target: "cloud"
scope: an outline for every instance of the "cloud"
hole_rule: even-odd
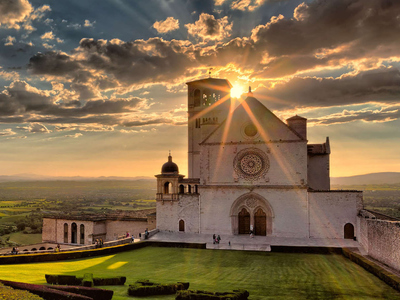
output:
[[[227,15],[220,19],[215,19],[215,17],[206,13],[202,13],[199,17],[199,20],[192,24],[187,24],[185,25],[190,35],[198,37],[205,41],[210,40],[222,40],[230,36],[231,34],[233,23],[229,23]]]
[[[252,11],[256,9],[262,5],[266,0],[235,0],[237,1],[233,1],[230,7],[235,10],[240,10],[244,11],[247,10]]]
[[[84,25],[82,26],[87,27],[94,27],[94,25],[96,22],[97,21],[90,22],[89,20],[85,20]]]
[[[3,45],[8,46],[13,46],[14,44],[15,41],[16,43],[16,38],[11,36],[7,36],[5,39],[5,44]]]
[[[29,132],[32,133],[50,133],[51,131],[47,129],[48,128],[44,125],[39,123],[30,123],[28,126],[24,127],[19,127],[18,129],[24,130]]]
[[[42,46],[46,49],[52,49],[56,46],[55,45],[51,45],[47,43],[43,43]]]
[[[33,10],[32,5],[26,0],[16,0],[14,1],[0,1],[0,25],[4,25],[7,28],[13,28],[18,29],[21,27],[17,23],[24,21],[24,19],[28,17]]]
[[[40,36],[42,37],[39,37],[43,40],[51,40],[55,39],[55,37],[52,31],[48,31],[50,32],[47,32]]]
[[[81,133],[76,133],[72,135],[66,135],[63,137],[74,138],[78,138],[84,135]]]
[[[395,120],[400,118],[400,104],[398,105],[385,107],[378,110],[368,110],[368,109],[356,111],[352,110],[343,110],[343,112],[333,114],[318,118],[314,118],[308,119],[308,123],[313,126],[320,125],[332,125],[341,124],[358,121],[369,122],[386,122]]]
[[[176,19],[172,17],[168,17],[166,20],[162,21],[156,21],[153,25],[153,29],[154,27],[157,31],[157,32],[162,34],[179,29],[179,20]]]
[[[269,99],[269,107],[277,109],[316,107],[329,107],[362,103],[371,102],[387,104],[400,102],[400,70],[395,68],[383,68],[360,72],[355,74],[347,74],[337,78],[295,77],[285,82],[279,83],[268,89],[264,88],[257,89],[255,95],[261,99]]]
[[[9,129],[0,130],[0,137],[3,136],[11,136],[16,134],[11,128],[7,128]]]

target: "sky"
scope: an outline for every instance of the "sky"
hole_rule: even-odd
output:
[[[187,82],[208,77],[210,70],[212,77],[229,79],[236,91],[245,92],[251,85],[254,96],[283,120],[296,114],[308,118],[308,143],[323,143],[329,135],[331,146],[331,176],[349,176],[377,172],[400,172],[400,4],[399,0],[317,0],[311,1],[283,0],[76,0],[63,1],[15,0],[0,0],[0,176],[27,173],[51,176],[151,176],[159,173],[170,151],[182,174],[187,174]]]

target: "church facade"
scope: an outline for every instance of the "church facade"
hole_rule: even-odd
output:
[[[157,229],[164,231],[178,231],[207,234],[252,234],[265,236],[304,238],[354,238],[359,234],[358,215],[363,206],[361,191],[330,191],[329,163],[330,147],[329,139],[320,144],[307,144],[307,119],[295,115],[283,122],[249,92],[246,99],[234,108],[230,95],[231,84],[225,79],[208,78],[187,83],[188,89],[188,178],[180,174],[178,166],[172,161],[171,155],[162,167],[161,174],[156,175],[157,181]]]

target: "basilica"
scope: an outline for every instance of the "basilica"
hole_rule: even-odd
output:
[[[330,148],[329,138],[319,144],[309,144],[307,138],[307,119],[296,115],[283,122],[249,92],[246,98],[235,107],[231,100],[230,91],[232,87],[227,79],[207,78],[186,83],[188,87],[188,176],[181,175],[170,153],[166,163],[162,166],[160,174],[156,175],[157,181],[157,229],[164,231],[212,234],[216,232],[229,235],[252,234],[263,236],[306,238],[356,239],[360,230],[358,216],[363,207],[361,191],[338,191],[330,190],[329,164]]]

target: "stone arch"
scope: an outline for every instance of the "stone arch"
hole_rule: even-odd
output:
[[[85,242],[85,228],[84,224],[81,224],[80,227],[80,244],[84,244]]]
[[[74,221],[71,225],[71,243],[77,243],[77,225]]]
[[[355,236],[354,231],[354,225],[350,223],[346,223],[344,226],[344,239],[354,239]]]
[[[257,211],[262,210],[265,215],[265,234],[270,236],[273,232],[273,225],[274,213],[272,208],[268,201],[265,198],[258,194],[253,192],[249,192],[241,196],[235,200],[231,207],[230,213],[231,221],[231,228],[233,234],[239,234],[239,212],[244,208],[249,212],[250,216],[250,227],[253,228],[254,227],[255,215]]]
[[[179,220],[179,230],[180,232],[184,232],[185,230],[185,224],[184,220],[180,219],[182,220]]]
[[[168,194],[172,192],[172,183],[168,181],[166,181],[163,186],[164,190],[163,188],[163,193],[166,194]]]
[[[180,185],[179,186],[179,194],[184,194],[185,190],[184,185],[182,184]]]

